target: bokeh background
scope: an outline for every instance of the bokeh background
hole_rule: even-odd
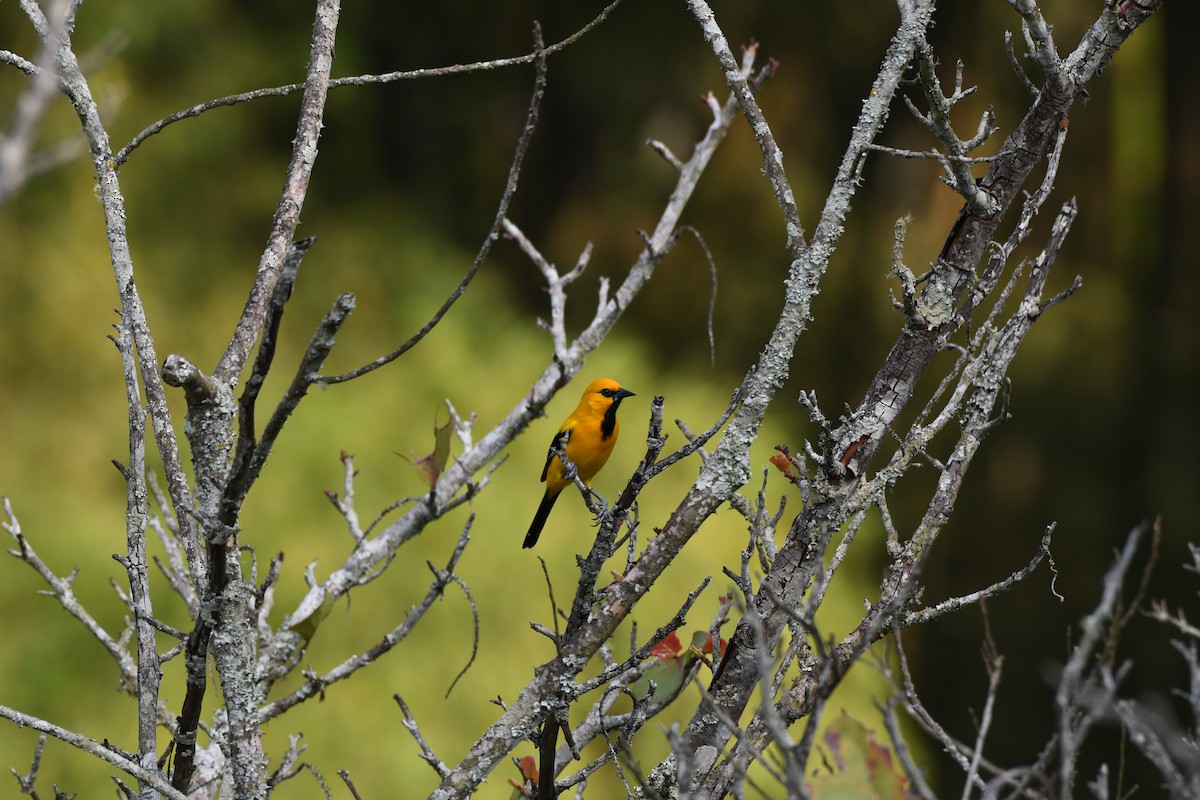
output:
[[[1037,324],[1012,369],[1011,419],[986,442],[926,573],[929,602],[991,584],[1026,562],[1052,521],[1059,603],[1043,570],[989,606],[992,631],[1007,662],[989,758],[1004,765],[1030,762],[1052,731],[1053,681],[1117,547],[1133,525],[1161,514],[1165,535],[1151,595],[1194,610],[1196,578],[1180,569],[1196,530],[1194,507],[1200,480],[1194,419],[1200,298],[1193,237],[1199,178],[1195,48],[1168,8],[1134,35],[1075,111],[1052,205],[1076,196],[1081,210],[1050,283],[1054,292],[1081,274],[1084,288]],[[355,291],[359,307],[342,333],[328,369],[345,370],[389,350],[421,326],[465,272],[492,218],[533,83],[530,67],[334,91],[299,234],[317,236],[285,318],[281,352],[263,398],[278,396],[315,325],[338,292]],[[89,163],[83,157],[35,180],[0,212],[0,482],[34,547],[60,575],[79,567],[73,590],[110,631],[120,631],[124,613],[109,581],[122,582],[124,484],[109,460],[127,458],[123,384],[110,332],[117,300]],[[341,489],[340,450],[356,454],[361,516],[422,490],[404,456],[428,453],[443,397],[486,430],[520,399],[552,353],[535,320],[548,311],[539,275],[511,243],[499,243],[470,290],[431,337],[391,368],[308,397],[290,424],[246,509],[242,538],[261,558],[285,551],[275,622],[304,594],[304,565],[324,576],[350,551],[350,538],[322,491]],[[421,796],[434,785],[390,697],[403,693],[441,759],[453,764],[499,711],[489,700],[512,697],[551,649],[527,624],[550,619],[541,565],[517,546],[541,492],[535,479],[555,422],[575,405],[578,387],[570,386],[517,444],[473,508],[478,516],[460,572],[479,604],[479,658],[447,700],[445,690],[472,653],[471,612],[461,593],[450,591],[411,638],[358,676],[270,726],[274,754],[298,731],[330,784],[344,767],[366,797]],[[568,307],[575,331],[591,319],[599,276],[619,281],[657,218],[675,175],[644,143],[658,137],[685,157],[709,120],[702,93],[726,94],[710,53],[682,2],[626,2],[597,30],[551,60],[543,114],[510,215],[553,262],[569,267],[589,240],[596,252]],[[122,170],[136,274],[161,356],[178,352],[210,368],[226,344],[265,241],[290,149],[298,96],[215,110],[149,139]],[[785,237],[752,137],[740,123],[718,153],[685,217],[711,247],[719,275],[713,360],[706,335],[710,283],[703,251],[685,238],[580,376],[612,375],[639,394],[623,411],[625,436],[597,488],[614,494],[637,459],[650,396],[667,396],[667,416],[707,428],[758,353],[781,304]],[[210,97],[302,80],[311,23],[308,9],[282,2],[118,2],[83,6],[74,41],[95,63],[90,77],[117,147],[154,120]],[[874,156],[796,358],[754,455],[761,470],[775,445],[814,435],[795,394],[814,388],[830,416],[858,400],[902,324],[888,297],[892,225],[912,213],[905,256],[916,271],[935,257],[960,205],[931,164]],[[760,93],[807,224],[813,226],[850,129],[897,19],[892,1],[803,5],[772,0],[715,3],[731,42],[756,41],[781,69]],[[30,568],[6,556],[0,568],[0,702],[129,748],[136,712],[99,645],[61,611]],[[347,4],[338,31],[336,77],[444,65],[528,52],[534,19],[552,43],[580,28],[602,4],[520,0],[503,4]],[[306,661],[319,674],[378,641],[426,590],[426,559],[443,564],[468,514],[465,509],[430,528],[378,579],[336,609],[315,639]],[[1030,102],[1008,65],[1001,34],[1020,25],[1005,1],[941,7],[933,35],[946,83],[957,58],[978,90],[957,116],[966,132],[991,103],[1004,137]],[[905,635],[926,703],[957,737],[969,740],[985,694],[981,614],[974,608]],[[706,527],[635,615],[644,636],[706,575],[718,576],[688,621],[705,627],[745,536],[745,524],[725,510]],[[1127,691],[1173,716],[1186,670],[1161,629],[1135,618],[1121,655],[1136,660]],[[590,528],[582,503],[562,502],[540,547],[562,603]],[[41,764],[42,781],[86,797],[110,790],[107,768],[52,741]],[[849,621],[879,575],[881,534],[869,525],[851,567],[857,577],[827,610],[830,634]],[[1088,0],[1045,0],[1060,50],[1070,50],[1102,6]],[[886,691],[870,666],[859,669],[833,700],[880,730],[872,703]],[[643,524],[663,519],[698,466],[688,464],[643,496]],[[36,44],[17,3],[0,4],[0,47],[33,58]],[[932,142],[898,102],[880,143],[925,150]],[[0,764],[26,771],[36,735],[0,725]],[[915,521],[933,473],[899,485],[891,503],[902,523]],[[59,99],[38,140],[48,146],[78,134],[70,107]],[[0,109],[8,115],[25,78],[1,68]],[[940,786],[954,785],[954,770],[929,746],[923,757]],[[183,627],[183,608],[159,585],[155,610]],[[184,685],[179,663],[168,664],[163,694],[176,707]],[[667,748],[653,725],[638,756],[651,766]],[[320,797],[315,781],[302,775],[281,796]],[[1155,790],[1134,754],[1128,780]],[[508,796],[501,770],[479,796]],[[799,501],[773,474],[768,495]]]

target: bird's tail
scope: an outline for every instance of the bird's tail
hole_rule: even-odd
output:
[[[530,548],[535,545],[541,533],[550,512],[560,494],[547,492],[541,502],[522,545],[523,548]]]

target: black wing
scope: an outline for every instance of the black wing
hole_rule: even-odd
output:
[[[547,478],[548,468],[555,455],[556,448],[565,449],[568,439],[569,441],[571,430],[560,430],[552,440],[548,452],[547,457],[540,479],[541,482],[545,482]]]

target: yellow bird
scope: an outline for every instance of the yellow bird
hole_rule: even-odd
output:
[[[560,446],[577,471],[579,477],[586,486],[608,460],[618,436],[619,424],[616,417],[617,410],[623,398],[635,395],[613,380],[605,378],[594,381],[586,389],[577,408],[563,423],[551,443],[541,478],[546,484],[545,493],[523,543],[523,548],[530,548],[536,543],[552,508],[563,489],[572,484],[574,480],[565,475],[565,466],[555,453],[555,448]]]

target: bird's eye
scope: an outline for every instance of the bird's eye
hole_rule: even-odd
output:
[[[614,396],[615,392],[611,389],[605,388],[599,392],[606,397],[611,398]]]

